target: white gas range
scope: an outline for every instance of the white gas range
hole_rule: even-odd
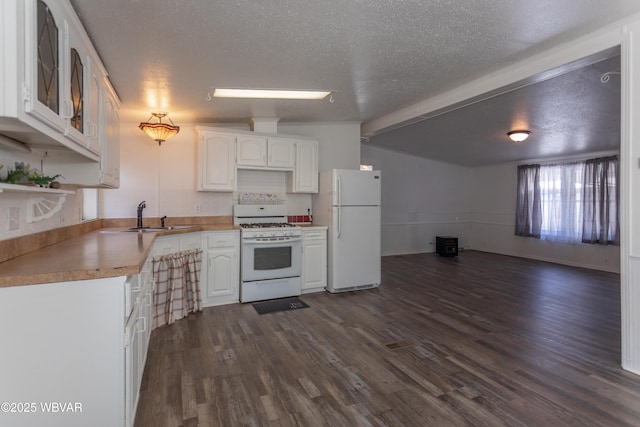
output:
[[[241,277],[240,302],[248,302],[301,295],[300,285],[302,245],[302,231],[300,227],[287,222],[287,205],[234,205],[233,217],[235,225],[241,226]]]

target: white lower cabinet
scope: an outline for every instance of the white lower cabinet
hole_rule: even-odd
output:
[[[125,425],[125,328],[127,317],[125,313],[125,276],[108,278],[0,288],[0,334],[2,341],[0,364],[3,368],[0,383],[0,402],[8,402],[11,406],[0,414],[0,425],[25,427],[54,426],[74,427],[97,426],[111,427]]]
[[[134,425],[136,411],[144,368],[150,340],[153,311],[153,301],[154,283],[151,268],[151,256],[146,261],[140,274],[128,277],[128,281],[137,282],[137,286],[132,285],[132,289],[139,289],[129,317],[125,325],[124,341],[125,347],[125,426],[130,427]]]
[[[203,306],[213,306],[239,302],[239,244],[240,238],[239,231],[202,232],[204,254],[201,275],[201,287]]]
[[[301,290],[302,294],[324,291],[327,283],[327,227],[314,227],[303,229],[302,256]]]
[[[150,257],[199,248],[203,249],[200,277],[200,286],[201,298],[203,306],[212,306],[239,302],[239,245],[240,235],[238,230],[227,230],[223,231],[214,231],[187,233],[176,236],[164,236],[156,238]]]
[[[190,233],[158,238],[140,273],[136,275],[0,288],[0,335],[2,339],[0,366],[4,367],[0,383],[0,401],[10,404],[0,415],[0,425],[27,427],[52,426],[76,427],[95,426],[102,427],[133,426],[151,334],[154,284],[151,259],[154,255],[198,248],[204,248],[201,282],[204,303],[211,306],[239,302],[239,230]]]

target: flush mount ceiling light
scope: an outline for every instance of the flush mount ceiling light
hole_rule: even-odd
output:
[[[517,142],[522,142],[526,140],[529,136],[531,132],[527,130],[516,130],[512,131],[506,133],[512,141]]]
[[[207,99],[210,100],[211,96],[215,97],[234,98],[274,99],[288,99],[311,100],[318,100],[323,99],[328,96],[332,95],[333,91],[292,90],[251,89],[241,89],[219,88],[214,88],[212,96],[209,92]]]
[[[175,126],[172,121],[168,116],[166,112],[152,112],[147,122],[141,122],[139,127],[142,131],[161,145],[161,143],[167,140],[175,135],[179,132],[180,128],[179,126]],[[172,124],[162,123],[162,118],[166,117]],[[154,117],[159,120],[156,124],[149,121]]]

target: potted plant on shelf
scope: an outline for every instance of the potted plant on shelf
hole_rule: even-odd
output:
[[[47,176],[34,169],[32,170],[29,165],[22,162],[15,162],[15,168],[7,172],[7,175],[3,182],[11,184],[37,186],[47,188],[60,188],[60,183],[55,180],[62,175],[58,174],[51,176]],[[4,166],[0,165],[0,169]]]

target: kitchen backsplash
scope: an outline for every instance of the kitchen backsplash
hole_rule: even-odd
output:
[[[271,205],[286,204],[286,194],[262,193],[238,193],[238,204],[255,205]]]
[[[307,215],[289,215],[288,217],[288,221],[289,223],[308,224],[312,222],[311,220],[311,216]]]

